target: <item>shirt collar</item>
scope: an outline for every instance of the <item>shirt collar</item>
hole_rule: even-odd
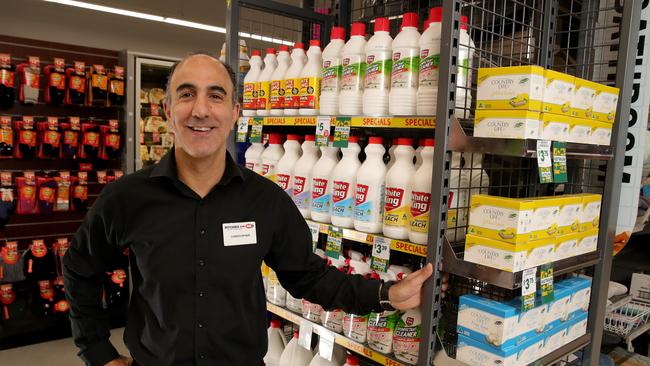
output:
[[[168,153],[164,155],[160,161],[153,168],[150,174],[150,177],[166,177],[173,180],[179,180],[178,175],[174,147]],[[234,178],[238,177],[244,182],[244,175],[241,169],[232,158],[229,152],[226,152],[225,165],[224,173],[220,181],[217,185],[219,186],[226,185],[231,182]]]

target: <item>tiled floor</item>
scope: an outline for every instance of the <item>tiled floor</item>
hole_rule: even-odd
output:
[[[26,365],[53,366],[80,366],[84,364],[76,355],[78,350],[71,339],[64,339],[55,341],[41,343],[33,345],[0,351],[0,364],[4,366],[22,366]],[[123,328],[111,330],[111,341],[121,354],[125,355],[129,354],[122,341],[123,333]]]

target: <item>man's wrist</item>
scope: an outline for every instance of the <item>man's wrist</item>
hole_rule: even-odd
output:
[[[387,281],[380,284],[379,293],[379,302],[382,309],[386,311],[392,311],[397,310],[390,304],[389,293],[390,288],[397,282],[393,281]]]

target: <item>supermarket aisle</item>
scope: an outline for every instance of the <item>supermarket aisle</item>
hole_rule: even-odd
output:
[[[77,349],[71,338],[67,338],[23,347],[0,351],[0,359],[3,365],[13,366],[16,365],[36,365],[59,366],[72,366],[83,365],[82,361],[76,355]],[[122,341],[124,327],[111,330],[111,341],[121,354],[128,355],[128,352]]]

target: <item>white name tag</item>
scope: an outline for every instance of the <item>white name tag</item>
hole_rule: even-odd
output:
[[[233,246],[242,245],[257,244],[256,229],[256,224],[253,220],[249,222],[227,223],[222,224],[224,246]]]

